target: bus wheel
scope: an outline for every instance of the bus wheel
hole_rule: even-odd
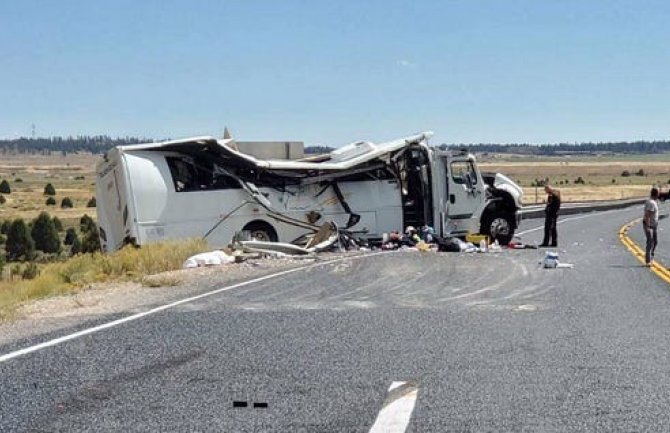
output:
[[[514,231],[514,216],[504,212],[495,212],[486,218],[484,225],[485,232],[494,240],[497,240],[500,245],[507,245],[513,239]]]
[[[244,226],[243,230],[250,232],[250,237],[255,240],[267,242],[277,242],[278,238],[277,234],[273,227],[269,224],[265,222],[261,221],[254,221]]]

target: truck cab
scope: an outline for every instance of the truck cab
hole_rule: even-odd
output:
[[[463,237],[471,233],[484,233],[504,245],[510,242],[518,225],[519,213],[523,191],[515,182],[500,173],[482,173],[477,166],[475,156],[464,150],[448,151],[430,147],[423,141],[407,147],[391,157],[400,186],[403,212],[403,225],[416,227],[427,226],[433,227],[438,235],[450,237]]]
[[[474,156],[466,151],[435,151],[435,178],[433,182],[436,187],[436,220],[440,222],[443,235],[452,236],[464,236],[470,233],[479,233],[487,235],[504,245],[510,242],[518,225],[523,191],[515,182],[500,173],[482,173],[479,169]]]

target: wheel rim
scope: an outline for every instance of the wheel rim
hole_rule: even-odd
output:
[[[493,238],[497,238],[499,236],[505,236],[509,235],[510,231],[510,226],[508,221],[504,218],[499,217],[494,219],[491,224],[490,229],[490,233]]]
[[[262,230],[253,230],[250,235],[252,239],[254,239],[258,241],[267,242],[271,241],[271,239],[269,235],[266,231]]]

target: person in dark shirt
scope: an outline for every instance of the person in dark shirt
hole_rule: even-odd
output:
[[[544,189],[547,194],[547,202],[545,210],[545,219],[544,238],[542,244],[539,246],[546,247],[550,246],[553,247],[557,247],[557,219],[561,204],[560,191],[547,184]]]

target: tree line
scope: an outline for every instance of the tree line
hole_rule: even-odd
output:
[[[49,154],[53,152],[67,153],[78,152],[89,152],[95,154],[101,154],[116,146],[138,144],[152,142],[155,140],[139,137],[119,137],[113,138],[106,135],[89,136],[63,137],[57,136],[46,138],[32,138],[0,139],[0,154]]]
[[[83,152],[88,152],[94,154],[102,154],[116,146],[150,143],[160,141],[155,139],[142,137],[136,137],[130,136],[113,138],[106,135],[63,137],[57,136],[45,138],[29,138],[23,137],[15,139],[0,139],[0,154],[50,154],[54,152],[66,153]],[[326,146],[309,146],[305,147],[305,154],[319,154],[331,152],[334,148]]]
[[[670,141],[634,141],[636,142],[574,143],[544,144],[534,145],[536,144],[444,144],[439,147],[446,149],[466,149],[470,152],[477,153],[499,153],[548,156],[557,155],[580,154],[604,154],[608,153],[627,154],[655,154],[659,153],[670,152]]]
[[[47,261],[58,260],[64,257],[87,253],[99,252],[101,247],[96,223],[90,216],[85,215],[80,218],[78,230],[72,227],[65,230],[62,223],[58,217],[52,217],[46,212],[41,212],[36,218],[28,222],[20,218],[0,222],[0,253],[4,250],[4,254],[0,254],[0,272],[5,262]],[[28,270],[24,278],[32,278],[36,275],[31,275],[31,270]]]
[[[620,142],[537,144],[522,143],[508,144],[485,143],[473,144],[441,144],[441,148],[459,149],[463,148],[476,153],[498,153],[540,155],[553,155],[591,153],[653,154],[657,153],[670,152],[670,141],[636,141],[632,142]],[[0,139],[0,154],[49,154],[53,152],[69,153],[74,152],[89,152],[95,154],[101,154],[116,146],[155,142],[160,140],[142,137],[112,137],[105,135],[83,136],[63,137],[57,136],[46,138],[34,138]],[[308,146],[304,148],[306,154],[319,154],[331,152],[335,148],[327,146]]]

